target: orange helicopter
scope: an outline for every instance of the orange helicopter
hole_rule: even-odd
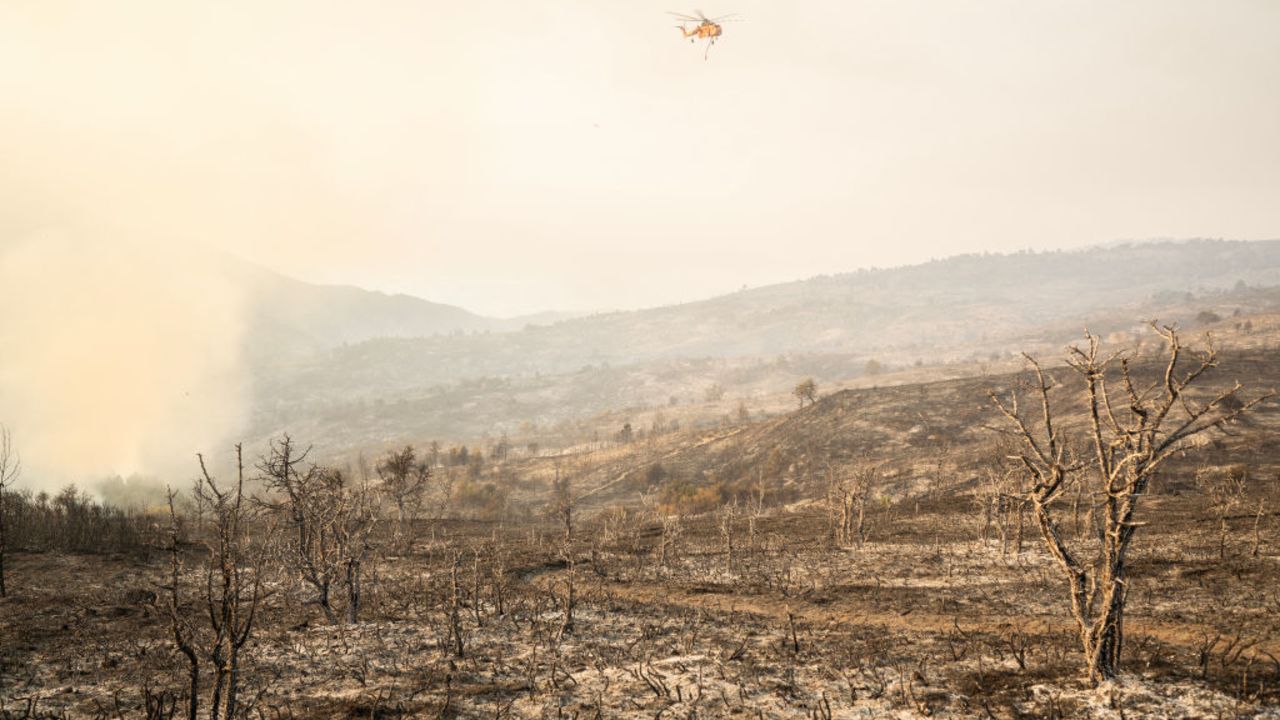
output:
[[[704,39],[708,41],[704,54],[704,60],[707,59],[710,47],[715,44],[717,38],[723,34],[723,29],[720,23],[737,19],[732,14],[709,19],[699,10],[694,10],[694,16],[671,12],[669,14],[681,20],[681,24],[676,26],[682,33],[684,37],[689,38],[691,43],[699,39]],[[687,28],[685,24],[689,22],[698,23],[691,29]]]

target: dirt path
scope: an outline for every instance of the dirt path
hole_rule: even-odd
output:
[[[954,632],[958,627],[962,632],[998,633],[1010,626],[1027,633],[1076,633],[1075,625],[1068,617],[991,615],[980,620],[926,612],[912,611],[901,613],[870,609],[860,604],[854,593],[816,603],[800,598],[785,598],[769,595],[739,595],[667,584],[659,585],[632,583],[607,582],[598,588],[620,599],[645,605],[665,605],[727,613],[742,612],[775,619],[781,624],[786,622],[789,614],[814,625],[849,624],[882,628],[891,631],[938,633]],[[1200,649],[1206,630],[1212,634],[1213,629],[1202,625],[1133,619],[1126,619],[1126,631],[1129,638],[1150,637],[1166,644],[1193,650]],[[1255,645],[1243,654],[1245,658],[1252,656],[1263,662],[1280,657],[1280,642],[1269,639]],[[561,572],[551,572],[533,581],[543,587],[557,579]]]

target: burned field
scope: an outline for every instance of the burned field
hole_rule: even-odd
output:
[[[216,506],[197,517],[178,510],[177,544],[166,513],[122,515],[116,535],[88,533],[73,549],[10,540],[8,596],[0,600],[0,717],[186,717],[191,708],[191,663],[180,648],[184,641],[198,658],[197,711],[256,717],[1263,717],[1280,715],[1280,498],[1273,442],[1280,412],[1267,402],[1221,432],[1199,434],[1168,461],[1141,499],[1139,530],[1127,560],[1125,632],[1119,679],[1089,683],[1064,579],[1029,510],[1003,482],[1008,445],[986,391],[1011,389],[1025,374],[841,392],[777,419],[663,436],[600,450],[514,458],[486,469],[484,479],[508,491],[502,508],[467,506],[455,485],[448,503],[398,519],[391,501],[340,527],[359,541],[307,556],[286,504],[248,473],[242,534],[220,546]],[[1239,377],[1253,396],[1280,384],[1280,367],[1265,350],[1225,357],[1203,384],[1206,399]],[[1101,504],[1082,491],[1061,502],[1063,539],[1090,548],[1103,524]],[[1064,427],[1087,428],[1085,406],[1057,368]],[[331,564],[328,607],[321,606],[308,562]],[[41,517],[74,524],[54,499]],[[1158,358],[1134,369],[1140,378],[1159,373]]]

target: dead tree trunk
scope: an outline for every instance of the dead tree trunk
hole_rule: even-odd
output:
[[[207,471],[203,457],[199,456],[205,501],[212,511],[216,536],[208,545],[209,559],[206,575],[206,605],[213,635],[210,655],[215,675],[210,710],[211,720],[221,717],[231,720],[237,717],[238,708],[241,653],[252,635],[257,609],[262,596],[261,558],[251,560],[245,529],[247,522],[243,490],[244,477],[241,445],[236,444],[237,480],[234,489],[222,490]]]
[[[658,563],[660,568],[667,568],[677,552],[677,544],[682,533],[682,523],[679,515],[663,515],[661,519],[661,533],[659,541]]]
[[[560,637],[573,633],[575,624],[574,616],[576,607],[576,564],[572,557],[568,560],[568,568],[565,592],[563,602],[563,618],[559,633]]]
[[[734,539],[733,535],[734,509],[731,505],[725,505],[722,509],[719,525],[720,533],[724,544],[725,566],[725,572],[727,576],[733,575],[734,549]]]
[[[462,552],[461,550],[454,550],[452,555],[450,609],[449,626],[454,656],[459,659],[464,657],[464,642],[462,630],[461,611],[460,607],[461,601],[460,595],[459,574]]]
[[[206,553],[202,613],[209,621],[209,632],[203,641],[184,615],[180,600],[181,572],[179,524],[173,501],[174,493],[169,494],[171,560],[168,608],[175,645],[187,659],[189,684],[188,719],[197,717],[200,697],[200,658],[207,657],[214,672],[209,705],[209,720],[232,720],[240,714],[239,701],[242,652],[253,634],[256,612],[263,596],[262,583],[263,549],[272,533],[270,528],[262,528],[255,538],[259,551],[255,557],[251,548],[255,544],[247,530],[249,519],[243,492],[244,479],[241,446],[236,445],[237,476],[234,488],[222,489],[209,473],[202,456],[198,456],[201,472],[197,487],[197,496],[211,512],[214,536],[206,542]]]
[[[1260,498],[1253,525],[1253,537],[1251,553],[1251,557],[1256,558],[1260,556],[1261,537],[1260,532],[1260,523],[1265,514],[1265,501]]]
[[[170,517],[170,545],[169,549],[171,562],[170,582],[168,586],[168,607],[175,644],[188,661],[188,720],[196,720],[199,706],[199,658],[192,642],[194,631],[182,616],[180,609],[180,598],[179,594],[181,567],[180,552],[180,535],[178,518],[174,506],[174,493],[171,489],[168,494],[168,502]]]
[[[1019,556],[1023,553],[1026,507],[1024,502],[1016,501],[1012,504],[1015,508],[1017,518],[1016,523],[1016,532],[1015,555]]]

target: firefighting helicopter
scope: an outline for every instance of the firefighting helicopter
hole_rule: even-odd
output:
[[[672,12],[667,13],[681,20],[681,24],[676,26],[682,33],[684,37],[689,38],[691,43],[699,39],[708,40],[703,59],[707,59],[710,47],[715,44],[717,38],[723,34],[722,22],[737,20],[733,14],[721,16],[716,18],[708,18],[699,10],[695,10],[694,15],[690,15]],[[685,24],[690,22],[698,24],[691,29],[687,28]]]

